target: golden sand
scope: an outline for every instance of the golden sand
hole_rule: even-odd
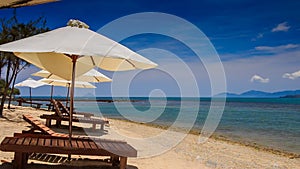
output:
[[[214,137],[201,144],[198,143],[198,136],[194,134],[188,134],[183,140],[166,151],[150,157],[129,158],[127,169],[196,169],[211,168],[229,168],[233,169],[248,168],[256,168],[283,169],[288,168],[293,169],[300,168],[300,158],[291,154],[279,152],[251,145],[246,145],[230,141],[221,137]],[[29,168],[53,168],[53,165],[59,165],[57,167],[62,169],[77,168],[86,168],[90,169],[95,168],[114,168],[107,165],[105,161],[106,157],[90,156],[74,156],[71,162],[67,161],[65,156],[43,155],[36,154],[31,157],[29,161]],[[110,119],[110,126],[105,128],[108,130],[104,133],[101,131],[91,132],[94,136],[99,137],[117,139],[113,133],[118,133],[118,134],[141,140],[153,137],[165,132],[166,130],[162,128],[120,120]],[[33,116],[38,117],[42,114],[49,113],[53,113],[43,110],[37,110],[33,108],[15,106],[14,109],[4,111],[5,118],[0,118],[0,140],[7,136],[11,136],[16,132],[20,132],[23,130],[27,130],[30,125],[26,122],[22,120],[22,115],[27,112]],[[0,168],[11,168],[11,162],[13,158],[13,153],[0,151]],[[145,144],[141,141],[133,144],[134,147],[137,147],[138,153],[142,154],[147,151],[156,148]],[[74,123],[77,127],[74,132],[76,134],[83,134],[84,131],[90,132],[90,128],[89,124]],[[58,129],[52,128],[57,132],[68,132],[67,127]],[[131,144],[131,140],[127,141]],[[81,129],[82,126],[85,130]],[[171,141],[167,139],[165,141]]]

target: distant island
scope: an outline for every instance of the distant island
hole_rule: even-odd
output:
[[[275,92],[272,93],[268,92],[259,91],[253,90],[252,90],[239,94],[224,92],[226,93],[221,93],[214,96],[217,97],[223,97],[238,98],[258,98],[256,97],[265,98],[300,98],[300,90],[290,90]]]
[[[300,95],[289,95],[281,97],[282,98],[300,98]]]

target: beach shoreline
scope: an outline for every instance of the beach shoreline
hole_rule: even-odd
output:
[[[274,154],[279,155],[293,159],[294,158],[300,158],[300,154],[292,152],[285,151],[280,149],[272,148],[274,147],[269,147],[255,143],[256,142],[242,141],[238,141],[231,138],[218,133],[213,133],[209,138],[209,139],[213,139],[217,141],[222,141],[226,142],[230,144],[236,144],[256,149],[260,151],[262,151],[269,152]],[[158,124],[148,123],[141,123],[128,120],[124,119],[114,118],[109,118],[112,120],[117,120],[125,122],[148,126],[165,130],[167,130],[170,128],[167,126],[163,126]],[[193,129],[186,134],[196,135],[195,136],[199,137],[200,133],[199,130]],[[176,131],[180,132],[180,128]]]
[[[198,139],[199,135],[196,133],[190,132],[181,142],[167,151],[154,156],[143,158],[129,158],[128,163],[130,167],[128,168],[139,168],[143,169],[158,168],[234,168],[270,168],[274,167],[281,168],[299,168],[300,164],[299,155],[258,146],[248,145],[243,143],[235,142],[224,137],[215,135],[204,143],[199,144]],[[38,110],[33,108],[14,106],[15,109],[3,111],[6,118],[0,118],[1,136],[1,142],[5,136],[12,136],[14,132],[19,132],[28,129],[29,124],[22,120],[22,114],[29,113],[34,116],[37,117],[42,114],[51,112],[43,110]],[[153,125],[136,123],[118,119],[110,119],[109,131],[113,129],[129,135],[144,138],[165,131],[163,127]],[[0,151],[0,157],[1,163],[6,161],[9,162],[13,159],[13,153],[9,153]],[[83,165],[91,163],[89,161],[83,162]],[[39,161],[33,160],[32,163],[39,163]],[[148,150],[146,146],[144,150]],[[90,158],[95,159],[95,156]],[[79,165],[75,163],[74,165]]]

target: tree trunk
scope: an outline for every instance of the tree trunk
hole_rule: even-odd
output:
[[[1,99],[0,110],[0,117],[3,117],[3,111],[6,98],[8,89],[9,89],[9,84],[11,83],[12,77],[9,81],[9,77],[11,66],[11,60],[9,59],[7,67],[6,78],[6,82],[5,87],[3,93],[3,95]]]
[[[11,88],[11,92],[9,96],[8,109],[10,109],[11,102],[14,89],[15,82],[18,74],[17,72],[18,66],[19,68],[18,63],[15,64],[17,64],[15,69],[14,69],[12,77],[13,77],[12,87]]]

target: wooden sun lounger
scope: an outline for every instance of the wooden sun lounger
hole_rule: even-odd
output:
[[[23,103],[30,104],[31,106],[35,105],[36,107],[34,108],[40,109],[40,108],[42,104],[41,103],[31,102],[33,101],[28,101],[22,98],[18,98],[16,101],[18,102],[18,106],[22,106]]]
[[[24,133],[15,133],[13,137],[6,137],[2,142],[0,146],[0,150],[4,151],[15,152],[13,164],[13,169],[23,169],[27,166],[28,156],[32,153],[64,154],[85,155],[109,156],[112,157],[110,161],[114,167],[119,163],[121,169],[125,169],[128,157],[137,157],[137,151],[131,146],[124,141],[94,138],[94,139],[86,137],[72,137],[70,142],[67,135],[58,133],[55,132],[43,124],[38,120],[29,115],[23,115],[24,120],[28,122],[32,125],[32,129]],[[41,133],[35,133],[34,130],[39,130]]]
[[[54,104],[55,114],[50,115],[46,115],[46,114],[40,116],[40,118],[45,119],[46,119],[46,126],[50,127],[51,126],[51,122],[52,120],[56,120],[56,125],[59,126],[61,125],[61,121],[69,121],[69,111],[66,109],[62,109],[59,107],[59,103],[55,100],[52,100],[53,106]],[[97,118],[85,117],[78,117],[73,116],[73,122],[90,123],[91,123],[94,130],[96,129],[96,125],[98,124],[101,126],[101,130],[104,130],[104,126],[105,124],[109,124],[109,121],[107,120]]]
[[[120,169],[125,169],[127,162],[128,157],[137,157],[137,151],[133,147],[126,143],[122,142],[118,142],[110,140],[99,140],[101,139],[95,141],[90,139],[73,138],[70,142],[68,138],[60,137],[53,137],[45,135],[20,135],[12,137],[5,137],[0,146],[0,150],[5,151],[11,152],[15,152],[14,156],[13,167],[15,169],[25,169],[27,164],[29,154],[34,153],[60,154],[88,155],[103,156],[110,156],[113,165],[117,165],[118,161],[120,161]]]
[[[67,134],[63,134],[57,133],[48,127],[46,126],[37,119],[36,119],[30,115],[28,114],[24,114],[23,117],[24,120],[30,124],[31,124],[31,129],[27,131],[23,131],[23,133],[35,133],[36,129],[37,130],[42,134],[53,136],[65,137],[69,137],[68,136]]]
[[[57,102],[54,104],[57,104],[58,107],[62,112],[67,114],[68,116],[69,114],[69,109],[67,107],[66,108],[64,104],[62,104],[62,102],[57,100],[53,100],[53,102]],[[73,115],[84,115],[82,116],[87,117],[89,118],[95,115],[93,113],[81,112],[74,112],[76,111],[72,112],[75,114]]]

